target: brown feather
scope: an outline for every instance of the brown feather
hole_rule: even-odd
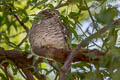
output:
[[[38,15],[44,15],[44,17],[39,20],[41,21],[36,22],[38,23],[33,24],[31,29],[29,33],[29,39],[31,46],[31,47],[34,51],[35,48],[39,49],[43,47],[48,47],[46,48],[52,47],[50,48],[64,49],[68,49],[67,40],[69,39],[68,36],[69,33],[67,32],[69,32],[65,25],[64,25],[62,21],[61,23],[60,16],[60,15],[58,11],[57,10],[47,9],[45,10],[44,10],[38,13]]]

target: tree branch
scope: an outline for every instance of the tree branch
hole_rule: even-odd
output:
[[[32,78],[31,73],[30,67],[31,69],[32,67],[30,66],[33,66],[33,57],[28,59],[27,56],[31,53],[25,52],[24,52],[16,50],[5,50],[2,48],[0,48],[0,56],[3,57],[1,56],[5,57],[5,59],[0,60],[0,62],[4,60],[6,60],[6,58],[12,61],[16,64],[17,67],[22,69],[29,80],[29,78]],[[61,49],[43,48],[44,49],[39,50],[41,49],[36,49],[35,52],[37,54],[40,56],[44,56],[45,57],[47,55],[58,62],[63,63],[66,59],[68,55],[69,57],[69,53],[72,51],[61,50]],[[81,49],[77,54],[73,60],[73,62],[82,61],[86,61],[88,62],[92,60],[97,60],[95,61],[99,60],[104,53],[98,50],[91,50],[85,49]],[[96,58],[92,58],[88,56],[84,55],[91,52],[93,53],[97,56]],[[41,58],[39,59],[38,60],[35,65],[36,67],[41,61],[42,63],[42,59]],[[39,77],[38,75],[34,74],[32,75],[34,75],[39,78]],[[30,74],[30,75],[27,75],[29,73],[26,73],[30,70],[29,74]],[[44,80],[45,78],[41,76],[40,77],[44,78],[42,79]]]
[[[14,80],[13,76],[10,74],[7,68],[8,67],[4,67],[3,71],[4,71],[6,75],[8,80],[11,79],[9,80]]]
[[[25,74],[27,78],[27,80],[35,80],[35,79],[32,74],[30,70],[26,69],[22,68],[24,69],[22,69]]]
[[[84,31],[82,29],[79,24],[77,25],[85,37],[88,37]],[[91,41],[93,44],[102,50],[105,50],[103,48],[98,45],[93,41]]]
[[[13,10],[12,9],[7,2],[6,4],[5,2],[5,6],[9,7],[9,11],[12,13],[14,13],[14,14],[13,15],[23,28],[26,30],[27,34],[25,38],[16,46],[19,47],[26,41],[26,40],[28,36],[29,30],[29,28],[25,25],[17,14],[15,14]]]
[[[55,9],[57,9],[68,5],[70,3],[67,2],[62,4],[61,3],[56,6]]]
[[[23,40],[16,46],[19,47],[20,47],[27,39],[29,35],[28,36],[28,32],[27,34]]]
[[[18,15],[14,14],[13,13],[14,16],[21,25],[21,27],[22,25],[25,30],[26,30],[27,34],[23,40],[16,46],[19,47],[27,40],[29,31],[28,27],[22,22]],[[11,8],[9,9],[11,12],[12,13],[13,12]]]
[[[89,44],[89,42],[91,42],[91,40],[93,40],[94,38],[99,38],[101,35],[100,34],[102,34],[107,31],[108,29],[110,29],[110,28],[115,28],[114,25],[119,25],[119,23],[118,22],[120,22],[119,19],[118,20],[116,20],[115,22],[113,22],[111,27],[107,27],[106,25],[104,28],[101,29],[97,32],[93,34],[82,41],[70,54],[67,58],[63,66],[62,66],[62,68],[61,68],[60,80],[65,80],[65,77],[67,77],[65,75],[66,74],[71,64],[74,56],[75,57],[75,55],[79,52],[80,49],[81,49],[81,47],[84,47],[87,46]],[[116,21],[117,21],[117,22]],[[116,24],[115,24],[116,23]]]
[[[84,0],[84,2],[87,8],[88,8],[88,12],[93,23],[95,22],[90,11],[88,6],[86,0]]]
[[[10,12],[15,14],[13,14],[13,15],[21,25],[26,31],[28,34],[29,30],[28,27],[24,24],[17,14],[14,13],[12,9],[13,8],[9,8]],[[8,7],[9,7],[9,6],[8,5]]]
[[[46,78],[43,74],[42,76],[39,72],[34,72],[35,77],[36,77],[40,80],[46,80]]]

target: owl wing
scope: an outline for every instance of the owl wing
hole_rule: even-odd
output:
[[[71,48],[69,41],[71,36],[70,37],[70,32],[68,28],[64,23],[60,21],[59,24],[60,22],[61,28],[63,30],[61,30],[64,35],[64,38],[66,42],[66,44],[70,50]]]

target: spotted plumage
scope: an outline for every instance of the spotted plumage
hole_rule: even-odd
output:
[[[33,24],[31,29],[30,30],[29,35],[29,39],[31,46],[31,47],[33,50],[33,52],[35,48],[39,49],[43,47],[51,48],[64,49],[68,49],[68,47],[67,40],[69,39],[68,35],[69,37],[69,32],[67,28],[60,19],[60,15],[58,11],[57,10],[47,9],[46,10],[40,11],[38,14],[38,16],[43,16],[38,22]]]

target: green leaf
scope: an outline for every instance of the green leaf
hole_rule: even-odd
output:
[[[78,12],[70,12],[70,14],[68,16],[72,19],[73,19],[75,23],[79,23],[79,21],[80,13]]]
[[[28,42],[25,42],[25,51],[28,51],[29,50],[29,46]]]
[[[33,65],[35,65],[38,59],[38,57],[37,56],[33,56]]]
[[[120,70],[118,68],[117,72],[115,72],[112,76],[111,74],[112,80],[119,80],[120,79],[120,75],[118,74],[120,74]]]
[[[61,20],[63,20],[63,21],[67,26],[71,33],[73,33],[76,39],[78,39],[78,36],[76,31],[75,30],[76,25],[71,21],[67,18],[69,17],[63,17],[65,16],[61,15]]]
[[[72,68],[80,68],[84,70],[85,70],[84,67],[84,66],[91,67],[89,66],[91,65],[86,62],[78,62],[74,64],[72,64]]]
[[[34,68],[34,72],[38,72],[43,69],[40,68],[38,67],[32,67]]]
[[[74,35],[77,40],[78,38],[78,34],[77,33],[73,27],[69,27],[70,33],[71,31]]]
[[[12,24],[16,31],[18,31],[18,26],[16,22],[17,21],[13,21],[13,23]]]
[[[47,6],[51,9],[55,9],[54,8],[53,4],[47,4],[49,5],[45,5]]]
[[[0,76],[2,80],[8,80],[3,73],[0,73]]]
[[[40,1],[36,3],[35,4],[31,10],[47,2],[49,0],[43,0],[41,1]]]
[[[29,19],[29,17],[25,17],[22,21],[24,23],[26,23]]]
[[[85,11],[89,9],[90,8],[88,8],[85,6],[79,6],[78,8],[81,10]]]
[[[61,70],[60,69],[59,65],[55,62],[53,62],[52,64],[57,70]]]
[[[112,24],[112,23],[114,19],[118,14],[117,8],[115,7],[111,8],[107,8],[109,9],[104,8],[99,12],[101,13],[95,14],[95,19],[96,17],[97,21],[103,24]],[[114,12],[114,13],[113,14],[113,12]],[[111,15],[111,13],[112,13],[112,14]]]
[[[12,69],[13,73],[13,75],[17,75],[18,69],[13,67]]]
[[[94,54],[96,53],[89,52],[91,53],[87,53],[86,56],[88,56],[94,59],[95,58],[96,58],[98,57]]]
[[[54,69],[50,69],[52,70],[47,71],[46,75],[49,75],[52,71],[53,73]]]
[[[34,22],[34,24],[39,22],[40,20],[41,19],[45,16],[43,15],[36,15],[34,18],[33,24]]]
[[[74,80],[74,78],[72,74],[70,73],[69,73],[65,76],[67,77],[66,80]]]

